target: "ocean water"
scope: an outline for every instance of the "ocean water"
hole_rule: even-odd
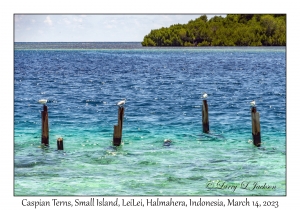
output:
[[[15,196],[79,195],[94,196],[141,196],[145,195],[158,196],[166,195],[170,196],[269,195],[286,195],[286,47],[234,47],[148,48],[142,47],[140,43],[15,43],[14,58],[14,192]],[[113,128],[117,123],[118,108],[115,103],[126,97],[122,144],[119,148],[112,145]],[[262,146],[257,148],[252,143],[250,104],[255,99],[260,118]],[[42,105],[37,102],[43,98],[48,99],[49,127],[49,147],[41,147],[41,115]],[[210,134],[202,133],[202,101],[201,96],[205,91],[208,95]],[[64,138],[64,151],[57,151],[56,140],[59,136]],[[164,139],[172,139],[171,145],[164,145]]]

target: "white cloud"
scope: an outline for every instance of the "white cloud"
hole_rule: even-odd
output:
[[[51,26],[53,25],[53,23],[50,17],[51,16],[47,16],[45,20],[44,19],[44,23],[45,23]]]
[[[83,22],[82,18],[78,18],[74,17],[73,20],[75,22],[83,23],[81,22]]]
[[[13,16],[15,17],[15,22],[21,22],[23,18],[23,15],[17,15]]]
[[[65,24],[70,25],[71,24],[71,20],[70,22],[67,18],[63,18],[65,19],[63,20]]]

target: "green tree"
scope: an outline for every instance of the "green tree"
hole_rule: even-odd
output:
[[[203,15],[198,18],[191,20],[186,24],[179,24],[171,25],[170,27],[151,30],[149,34],[145,36],[142,45],[145,46],[275,46],[286,46],[286,14],[229,14],[224,18],[220,16],[216,16],[208,20],[207,16]]]

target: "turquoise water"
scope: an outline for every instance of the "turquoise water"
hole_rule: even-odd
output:
[[[15,43],[14,64],[14,195],[165,195],[202,195],[286,195],[286,51],[285,47],[189,48],[142,48],[139,43]],[[252,145],[250,106],[251,100],[256,100],[257,108],[260,115],[262,147],[258,148]],[[122,144],[119,148],[112,146],[113,126],[117,124],[118,107],[114,104],[126,97]],[[50,147],[41,147],[41,115],[42,105],[37,102],[43,98],[48,99]],[[202,134],[202,96],[203,92],[208,92],[210,134]],[[57,137],[64,137],[64,151],[57,151],[56,142]],[[171,145],[164,145],[164,139],[172,139]]]

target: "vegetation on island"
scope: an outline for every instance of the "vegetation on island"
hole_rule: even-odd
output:
[[[209,20],[205,14],[194,20],[190,20],[187,24],[175,24],[167,28],[163,27],[159,29],[152,30],[149,34],[145,36],[142,45],[145,46],[286,46],[286,14],[230,14],[225,17],[219,16],[215,16]]]

